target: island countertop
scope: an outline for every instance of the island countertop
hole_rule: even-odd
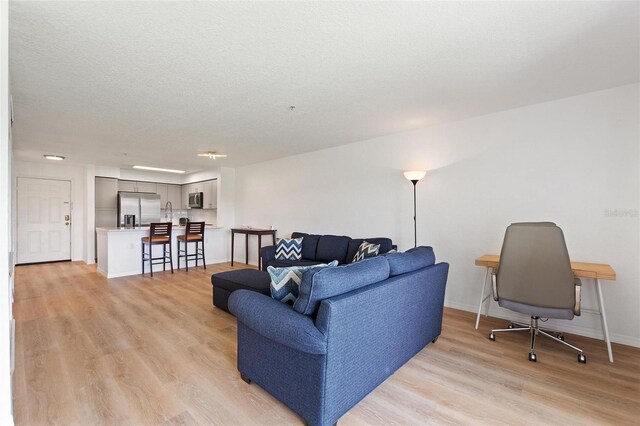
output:
[[[96,227],[96,232],[128,232],[149,231],[149,226],[137,226],[135,227]],[[210,224],[205,224],[205,229],[223,229],[223,227]],[[171,230],[185,230],[185,225],[173,225]]]

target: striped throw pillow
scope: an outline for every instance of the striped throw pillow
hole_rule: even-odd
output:
[[[302,244],[303,238],[302,238],[290,239],[279,239],[277,242],[275,252],[275,258],[278,260],[301,260]]]

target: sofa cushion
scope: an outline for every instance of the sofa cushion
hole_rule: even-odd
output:
[[[278,268],[270,266],[266,269],[271,279],[270,290],[272,298],[285,303],[294,303],[298,296],[300,283],[304,272],[312,268],[320,269],[329,266],[337,266],[337,261],[334,261],[329,264],[318,264],[307,266],[294,266]]]
[[[278,260],[297,260],[301,259],[303,237],[298,238],[283,239],[278,239],[275,249],[275,258]]]
[[[360,245],[356,253],[352,259],[352,262],[356,262],[369,258],[377,256],[379,252],[380,246],[379,244],[374,244],[364,241]]]
[[[385,257],[378,256],[355,263],[331,268],[311,268],[304,273],[299,288],[299,295],[293,307],[295,311],[307,315],[314,315],[317,311],[322,300],[338,295],[387,279],[389,275],[389,264]]]
[[[315,260],[302,259],[298,260],[273,260],[269,262],[267,266],[280,267],[299,266],[303,266],[316,265],[321,262]]]
[[[393,245],[391,239],[382,237],[376,237],[374,238],[357,239],[353,239],[349,242],[348,249],[346,259],[347,262],[352,262],[353,259],[358,249],[362,242],[366,241],[373,244],[380,244],[379,254],[386,253],[392,249]]]
[[[420,246],[399,254],[398,252],[385,254],[384,257],[388,260],[390,268],[390,276],[394,276],[417,270],[435,264],[435,256],[432,247]]]
[[[297,232],[292,233],[292,238],[298,238],[303,237],[302,248],[302,259],[316,260],[316,255],[317,247],[320,236],[313,234],[308,234]]]
[[[347,236],[324,235],[319,237],[315,259],[320,261],[327,262],[334,260],[338,260],[339,263],[345,263],[349,242],[351,238]]]

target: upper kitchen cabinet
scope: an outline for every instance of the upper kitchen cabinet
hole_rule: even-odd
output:
[[[144,182],[124,180],[118,180],[118,191],[133,192],[156,193],[157,189],[157,184],[153,182]]]
[[[189,209],[189,197],[190,185],[182,185],[181,188],[182,206],[181,204],[182,209]]]
[[[173,209],[182,209],[182,193],[180,185],[168,184],[167,187],[167,201],[171,202]]]
[[[166,204],[168,200],[168,185],[166,184],[159,183],[157,184],[156,185],[156,193],[161,196],[160,197],[160,203],[161,209],[165,209]]]
[[[202,183],[203,191],[203,208],[208,209],[213,209],[217,208],[217,180],[209,180],[211,181],[206,181]]]
[[[157,193],[157,184],[152,182],[136,182],[136,192],[153,193]]]
[[[119,191],[132,192],[136,192],[136,182],[132,181],[120,180],[118,180],[117,185],[117,190]]]
[[[95,182],[95,209],[116,209],[117,207],[118,180],[114,178],[108,178],[96,177]]]

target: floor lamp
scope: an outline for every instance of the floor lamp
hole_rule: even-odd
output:
[[[413,183],[414,207],[414,247],[417,247],[417,232],[416,209],[416,186],[418,182],[426,175],[426,171],[404,171],[404,177]]]

